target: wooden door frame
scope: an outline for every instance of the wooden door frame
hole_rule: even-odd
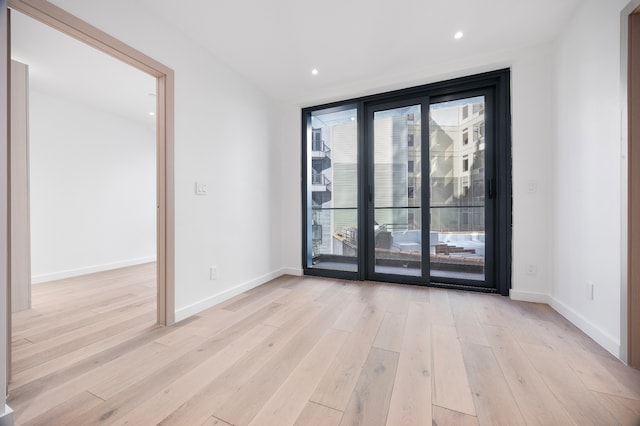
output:
[[[8,9],[16,10],[122,61],[156,78],[157,82],[157,126],[156,130],[157,148],[157,222],[157,322],[161,325],[169,325],[175,323],[175,249],[174,182],[174,74],[173,70],[58,7],[44,0],[8,0]]]
[[[640,56],[639,52],[640,42],[640,0],[632,0],[621,13],[621,149],[623,161],[621,163],[621,214],[621,320],[620,357],[632,367],[640,369],[640,222],[638,218],[640,208],[640,79],[632,77],[640,72]],[[632,15],[635,19],[632,25]],[[635,52],[631,49],[633,45]]]

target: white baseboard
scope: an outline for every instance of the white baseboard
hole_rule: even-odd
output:
[[[596,325],[584,317],[573,309],[557,299],[550,296],[550,306],[568,320],[608,351],[619,359],[621,349],[619,340],[602,330]]]
[[[511,289],[509,293],[509,297],[513,300],[518,301],[538,303],[550,304],[550,299],[549,295],[542,293],[515,290]]]
[[[290,268],[282,268],[254,279],[240,284],[192,304],[175,310],[175,319],[176,322],[186,319],[235,296],[272,280],[286,274],[295,275]]]
[[[590,337],[597,343],[619,359],[620,357],[620,343],[614,338],[602,330],[596,325],[577,312],[572,308],[555,298],[549,295],[541,293],[515,290],[510,290],[510,297],[512,300],[547,304],[553,309],[573,324]]]
[[[155,255],[151,257],[147,257],[105,264],[97,265],[75,269],[37,275],[32,276],[31,283],[35,284],[62,279],[99,272],[137,265],[156,261]]]
[[[14,412],[9,406],[5,404],[4,410],[0,416],[0,426],[13,426],[14,424]]]

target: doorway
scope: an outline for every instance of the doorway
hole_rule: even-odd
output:
[[[156,149],[157,155],[156,164],[157,244],[157,323],[164,325],[172,324],[174,320],[174,237],[173,202],[174,198],[173,173],[173,98],[174,77],[172,70],[101,31],[84,22],[51,3],[31,0],[13,0],[8,2],[9,9],[16,10],[77,39],[134,67],[156,78],[156,120]]]
[[[303,188],[304,198],[303,267],[306,274],[314,275],[482,290],[507,294],[510,286],[511,178],[510,167],[508,70],[491,73],[335,104],[303,109]]]
[[[12,300],[14,312],[29,308],[17,296],[30,291],[30,282],[37,284],[155,261],[156,247],[155,82],[154,78],[95,49],[18,12],[12,14],[12,57],[26,63],[12,72],[12,193],[15,199],[12,203]],[[21,75],[26,82],[15,88]],[[14,154],[23,152],[27,158],[23,160]],[[27,110],[21,120],[16,112]],[[28,201],[24,207],[19,204],[22,200]]]

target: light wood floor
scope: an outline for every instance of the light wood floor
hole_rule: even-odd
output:
[[[13,327],[14,376],[8,404],[16,411],[17,424],[218,425],[476,425],[591,425],[638,424],[640,417],[640,373],[625,366],[545,305],[518,303],[499,296],[376,283],[285,276],[250,291],[167,329],[155,326],[154,264],[34,286],[32,310],[14,315]]]

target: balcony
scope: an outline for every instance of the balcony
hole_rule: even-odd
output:
[[[321,173],[312,173],[312,192],[326,192],[324,191],[331,192],[331,186],[332,182],[325,175]]]
[[[324,140],[312,140],[312,158],[319,159],[330,158],[330,154],[331,150],[330,147],[325,144]]]

